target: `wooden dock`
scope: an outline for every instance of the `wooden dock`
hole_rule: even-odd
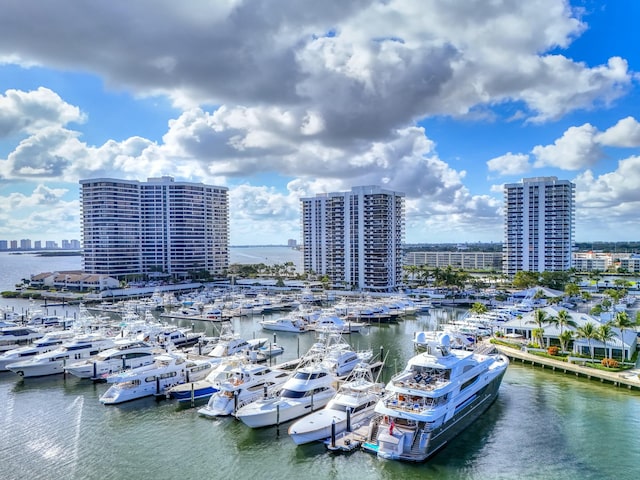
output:
[[[335,436],[335,440],[330,438],[325,441],[325,444],[328,450],[334,452],[350,452],[360,448],[362,444],[366,441],[370,420],[364,422],[359,424],[350,432],[343,432]]]
[[[624,387],[635,390],[640,390],[640,379],[636,371],[632,372],[608,372],[572,363],[565,362],[535,355],[524,351],[500,345],[495,345],[495,348],[501,353],[513,360],[518,360],[524,363],[528,363],[543,368],[548,368],[554,371],[560,371],[567,374],[571,374],[591,380],[598,380],[603,383],[606,382],[618,387]]]

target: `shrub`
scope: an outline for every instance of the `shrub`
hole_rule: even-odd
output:
[[[558,355],[559,351],[559,348],[556,346],[550,346],[549,348],[548,346],[547,353],[550,355],[554,356]]]
[[[617,360],[610,358],[603,358],[601,361],[601,365],[605,367],[612,368],[619,368],[619,363]]]

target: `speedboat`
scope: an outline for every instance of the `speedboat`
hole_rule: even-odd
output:
[[[508,358],[503,354],[484,353],[451,348],[450,337],[445,332],[429,344],[424,352],[411,358],[404,369],[392,377],[385,389],[387,393],[376,405],[375,414],[369,424],[366,440],[362,444],[362,448],[382,458],[417,462],[425,460],[441,448],[457,434],[465,429],[485,411],[497,397],[500,385],[509,363]]]
[[[350,320],[345,321],[344,319],[336,315],[323,314],[310,324],[308,328],[318,331],[330,331],[342,334],[359,333],[363,328],[367,327],[367,324],[361,322]]]
[[[107,376],[106,381],[112,384],[109,388],[100,398],[100,402],[106,405],[117,404],[152,395],[165,395],[167,389],[175,385],[195,379],[202,379],[214,368],[210,362],[203,360],[192,360],[180,353],[167,353],[156,356],[153,364],[142,366]]]
[[[150,364],[154,362],[154,357],[156,353],[151,345],[143,341],[132,339],[120,339],[115,341],[115,347],[103,351],[94,356],[82,361],[69,364],[65,368],[66,372],[80,378],[90,378],[97,379],[112,373],[117,372]]]
[[[298,368],[284,384],[278,394],[267,398],[259,399],[240,408],[236,411],[235,416],[249,427],[254,428],[270,426],[298,418],[325,406],[334,395],[336,391],[334,387],[335,376],[327,367],[318,362],[312,362]]]
[[[110,337],[106,337],[101,334],[88,334],[74,337],[71,341],[54,350],[36,355],[28,360],[9,364],[5,367],[22,377],[45,376],[64,372],[64,368],[67,363],[87,358],[109,348],[113,347],[115,343],[114,339]]]
[[[8,351],[0,355],[0,371],[7,370],[6,365],[27,360],[36,355],[50,351],[60,347],[66,342],[70,341],[77,333],[69,330],[62,330],[60,331],[54,331],[46,333],[43,337],[35,341],[31,344],[16,348]]]
[[[259,323],[264,330],[289,332],[300,333],[307,330],[307,326],[305,321],[298,317],[290,316],[285,316],[272,319],[260,320]]]
[[[264,365],[251,363],[239,366],[231,370],[226,380],[219,385],[219,390],[212,395],[206,406],[198,410],[199,414],[208,417],[225,416],[233,414],[237,409],[258,399],[262,396],[266,397],[276,389],[282,386],[290,376],[290,372],[269,367]]]
[[[35,340],[42,338],[45,334],[40,331],[30,327],[14,326],[10,326],[8,327],[0,328],[0,353],[2,353],[31,343]]]
[[[324,408],[309,414],[296,421],[289,427],[288,432],[294,442],[298,445],[315,441],[319,441],[353,428],[374,415],[374,408],[384,391],[384,383],[379,383],[374,380],[370,365],[360,364],[340,387],[335,395]]]

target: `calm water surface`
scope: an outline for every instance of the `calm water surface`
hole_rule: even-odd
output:
[[[212,420],[199,417],[194,409],[180,409],[175,402],[144,399],[113,407],[104,406],[97,400],[108,386],[63,376],[21,379],[11,373],[0,373],[0,479],[216,479],[220,478],[301,479],[568,479],[636,479],[639,473],[640,394],[520,364],[511,364],[504,379],[499,397],[486,414],[426,463],[416,465],[382,460],[360,451],[347,455],[329,454],[321,444],[295,446],[286,433],[287,426],[253,430],[231,418]],[[374,326],[348,339],[354,347],[380,349],[389,354],[384,375],[386,379],[412,355],[412,333],[458,316],[464,312],[450,309],[436,309],[430,314],[391,325]],[[313,334],[277,334],[277,341],[286,347],[282,360],[296,357],[314,342]],[[233,320],[234,328],[246,337],[265,336],[271,338],[274,334],[259,330],[258,317]],[[212,335],[217,324],[194,322],[195,329]],[[40,259],[39,271],[51,269],[45,265],[50,259]]]

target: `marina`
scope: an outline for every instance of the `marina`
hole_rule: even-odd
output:
[[[202,418],[196,410],[171,399],[149,397],[107,407],[98,400],[110,386],[67,375],[22,379],[10,372],[0,373],[0,446],[0,474],[9,480],[27,478],[95,479],[146,478],[210,478],[218,475],[243,477],[258,475],[269,478],[330,478],[337,479],[370,478],[438,479],[535,478],[560,477],[570,479],[630,478],[637,469],[637,432],[640,427],[640,397],[637,392],[546,368],[542,369],[513,360],[503,378],[498,397],[482,416],[425,462],[414,464],[381,459],[356,447],[349,451],[338,435],[335,446],[345,449],[332,453],[322,441],[297,446],[286,432],[292,422],[254,429],[232,417]],[[387,360],[380,378],[387,383],[416,353],[413,340],[417,332],[429,331],[463,317],[465,309],[435,308],[390,324],[372,325],[345,338],[356,351],[384,349]],[[291,361],[310,349],[317,338],[314,332],[266,332],[260,326],[261,315],[232,318],[229,323],[243,338],[271,337],[285,348],[277,362]],[[190,327],[208,337],[219,336],[218,323],[175,319],[176,327]],[[602,438],[611,438],[616,448],[602,448]],[[357,434],[366,426],[353,426]],[[27,304],[15,304],[18,311]]]

